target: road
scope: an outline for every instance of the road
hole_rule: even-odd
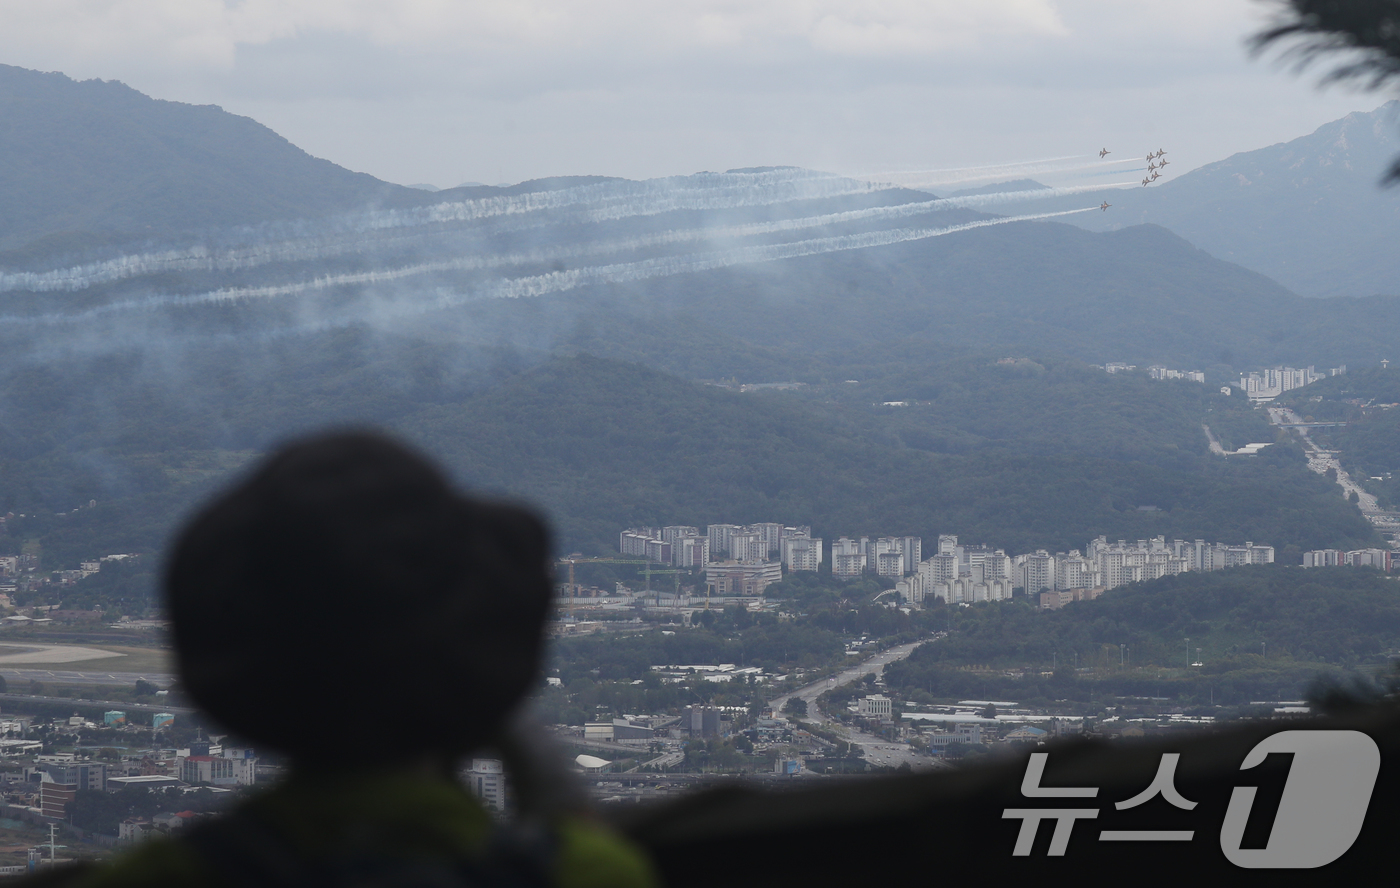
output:
[[[1293,430],[1304,444],[1309,463],[1309,468],[1319,474],[1326,474],[1328,470],[1336,470],[1336,482],[1342,489],[1343,495],[1349,497],[1353,493],[1357,493],[1359,510],[1374,523],[1383,517],[1375,496],[1365,491],[1361,486],[1351,479],[1348,473],[1342,468],[1335,452],[1321,449],[1311,440],[1307,428],[1294,426]],[[1277,425],[1302,423],[1302,418],[1287,407],[1268,407],[1268,412],[1271,422]]]
[[[939,764],[935,760],[902,743],[898,743],[845,726],[828,718],[818,707],[816,699],[827,690],[848,684],[872,673],[880,675],[887,664],[907,657],[921,642],[914,642],[889,649],[839,673],[804,687],[793,693],[776,698],[769,702],[775,713],[781,714],[782,708],[790,698],[796,697],[808,703],[808,720],[836,733],[848,741],[861,747],[867,761],[874,765],[894,767],[907,763],[912,767],[927,768]]]
[[[1202,428],[1208,440],[1210,452],[1217,455],[1228,455],[1211,430],[1208,425],[1203,424]]]
[[[42,683],[133,686],[138,679],[143,679],[158,685],[163,688],[168,687],[175,681],[177,675],[164,673],[86,672],[81,671],[34,669],[0,669],[0,674],[8,683],[17,682],[38,681]]]
[[[186,714],[198,711],[192,708],[173,706],[162,703],[151,704],[122,701],[110,701],[34,695],[0,693],[0,703],[4,703],[7,712],[23,712],[25,704],[36,703],[67,705],[83,708],[99,707],[128,711],[153,712],[167,712],[175,714]]]

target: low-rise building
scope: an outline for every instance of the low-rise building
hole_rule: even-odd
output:
[[[756,597],[762,595],[767,586],[782,581],[781,565],[776,562],[744,563],[729,561],[721,563],[706,565],[706,581],[709,593],[718,597]]]
[[[858,703],[858,714],[867,718],[882,720],[890,720],[893,716],[893,700],[881,694],[863,696]]]

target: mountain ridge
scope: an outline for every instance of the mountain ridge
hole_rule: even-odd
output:
[[[425,195],[313,157],[264,125],[212,105],[192,105],[151,98],[117,81],[76,81],[64,75],[0,65],[0,156],[7,158],[0,170],[0,248],[18,253],[55,252],[92,240],[134,241],[188,231],[331,213],[378,201],[390,204],[421,200]]]

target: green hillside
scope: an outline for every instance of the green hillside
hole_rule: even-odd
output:
[[[1108,696],[1157,697],[1179,702],[1240,704],[1259,699],[1298,699],[1319,674],[1336,676],[1348,669],[1384,670],[1400,644],[1400,585],[1380,572],[1365,568],[1308,569],[1278,564],[1206,573],[1190,573],[1112,590],[1096,601],[1076,603],[1055,612],[1038,612],[1026,604],[947,609],[949,637],[918,648],[908,660],[885,668],[885,681],[904,696],[1013,699],[1086,700]]]
[[[258,355],[213,353],[182,369],[179,389],[168,387],[170,368],[94,362],[11,375],[1,388],[10,419],[0,445],[4,508],[26,516],[8,522],[10,548],[37,541],[49,570],[113,551],[157,553],[180,515],[254,456],[291,432],[349,422],[369,422],[395,431],[438,456],[471,487],[536,503],[550,515],[561,551],[612,552],[620,529],[633,524],[776,521],[811,525],[820,536],[953,533],[1015,551],[1079,548],[1100,533],[1115,538],[1176,537],[1274,544],[1285,561],[1312,547],[1372,544],[1374,532],[1328,481],[1306,470],[1300,452],[1285,444],[1247,461],[1207,455],[1199,420],[1222,406],[1199,386],[1158,383],[1050,362],[1031,374],[979,357],[944,367],[947,393],[907,408],[876,407],[857,393],[739,393],[683,380],[634,365],[580,355],[521,370],[503,361],[465,373],[450,349],[390,343],[343,333],[274,342]],[[1104,411],[1104,403],[1136,407]]]

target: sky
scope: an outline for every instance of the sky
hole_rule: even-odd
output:
[[[1180,0],[1170,3],[1089,0],[394,0],[0,0],[0,63],[122,82],[156,98],[216,106],[260,121],[316,156],[401,184],[507,183],[553,175],[608,175],[642,178],[763,165],[794,165],[851,174],[952,169],[1112,151],[1121,158],[1165,147],[1175,160],[1174,174],[1244,151],[1295,138],[1349,112],[1376,108],[1387,96],[1316,85],[1319,72],[1296,74],[1274,55],[1252,59],[1244,43],[1274,9],[1267,0]],[[1072,173],[1038,176],[1049,184],[1071,184]]]

